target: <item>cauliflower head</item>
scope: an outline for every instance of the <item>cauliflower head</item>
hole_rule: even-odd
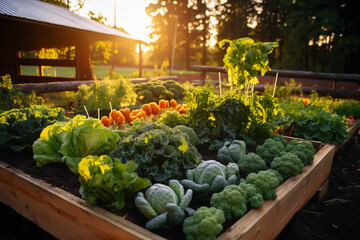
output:
[[[268,164],[276,157],[277,157],[281,156],[281,152],[284,151],[284,145],[280,142],[278,142],[273,139],[269,138],[270,139],[266,139],[264,143],[256,148],[256,153]]]
[[[210,201],[211,206],[220,209],[224,212],[226,220],[238,219],[242,217],[247,211],[247,204],[246,206],[247,198],[246,193],[240,186],[236,185],[229,185],[224,188],[221,192],[213,194]]]
[[[273,169],[277,171],[283,176],[284,180],[288,179],[289,177],[294,176],[303,172],[304,165],[298,156],[292,153],[286,153],[280,157],[275,158],[271,163],[270,166]]]
[[[216,236],[221,232],[223,228],[222,224],[225,222],[225,218],[224,213],[222,210],[211,207],[209,208],[204,206],[197,209],[195,213],[190,217],[186,218],[183,223],[183,231],[185,235],[187,240],[200,240],[204,239],[211,240],[216,240]]]

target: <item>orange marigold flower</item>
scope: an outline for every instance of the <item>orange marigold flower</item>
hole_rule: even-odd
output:
[[[161,100],[160,99],[159,104],[160,109],[164,110],[164,109],[168,108],[166,106],[166,101],[165,100]]]
[[[152,112],[151,108],[149,104],[145,104],[142,106],[142,110],[146,112],[147,116],[149,116],[153,113]]]
[[[116,121],[118,113],[118,111],[114,110],[113,109],[110,113],[110,118],[114,120],[115,121]]]
[[[169,107],[169,101],[167,99],[165,102],[166,107],[165,105],[166,109],[170,108]]]
[[[120,126],[122,125],[125,118],[121,112],[118,112],[117,118],[116,121],[117,125]]]
[[[128,123],[132,122],[131,121],[130,114],[130,109],[128,108],[124,108],[126,109],[120,109],[120,111],[123,115],[125,117],[125,121]]]
[[[135,116],[141,111],[143,110],[140,109],[136,109],[132,111],[130,115],[131,116]]]
[[[103,116],[101,119],[101,123],[106,127],[109,127],[109,122],[110,124],[109,118],[107,116]]]
[[[158,105],[156,104],[158,103],[153,102],[151,104],[150,102],[151,111],[152,109],[152,114],[156,115],[160,114],[160,109]]]
[[[146,120],[147,114],[145,111],[141,110],[136,116],[136,118],[141,118],[141,117],[145,120]]]
[[[185,107],[183,107],[177,111],[181,114],[183,114],[187,112],[187,108]]]
[[[177,104],[176,100],[173,99],[171,100],[170,101],[171,108],[176,108],[177,106]]]
[[[179,103],[176,107],[176,111],[179,111],[182,107],[181,103],[180,105]]]

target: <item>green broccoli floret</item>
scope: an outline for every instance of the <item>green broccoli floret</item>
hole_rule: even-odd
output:
[[[301,141],[293,140],[286,146],[285,151],[288,152],[295,154],[299,157],[304,165],[308,165],[313,163],[314,158],[315,150],[311,142],[305,141]]]
[[[288,144],[285,138],[281,135],[277,134],[273,134],[271,137],[271,139],[272,139],[283,144],[283,145],[285,148],[287,144]]]
[[[246,178],[246,183],[252,184],[256,187],[258,192],[262,195],[265,200],[270,199],[274,199],[277,197],[276,193],[276,189],[279,185],[279,182],[275,174],[269,171],[265,170],[266,171],[260,171],[256,174],[257,173],[250,173]]]
[[[304,165],[303,164],[298,156],[292,153],[286,153],[280,157],[277,157],[271,162],[270,167],[275,170],[277,171],[283,176],[284,180],[288,179],[289,177],[294,176],[298,174],[303,172]]]
[[[258,155],[254,153],[250,153],[246,155],[245,155],[237,162],[239,167],[239,170],[241,173],[248,174],[252,172],[256,173],[261,170],[265,170],[267,169],[266,162]]]
[[[225,164],[229,164],[227,163],[233,162],[237,163],[245,154],[246,148],[246,144],[244,141],[238,140],[234,140],[230,143],[228,141],[224,143],[223,147],[220,148],[217,155],[217,160],[222,163]]]
[[[213,194],[210,201],[211,206],[220,209],[224,212],[226,220],[238,219],[242,217],[246,212],[247,211],[247,207],[246,203],[247,199],[246,193],[240,186],[236,185],[227,185],[221,192]]]
[[[203,239],[216,240],[216,236],[222,231],[223,227],[222,225],[225,221],[224,211],[211,207],[209,208],[204,206],[197,209],[193,216],[186,218],[183,223],[183,231],[185,235],[187,240],[199,240]]]
[[[153,93],[154,91],[154,96],[159,97],[166,89],[165,87],[160,85],[156,85],[154,88]]]
[[[174,95],[173,94],[174,98],[175,99],[176,99],[180,98],[180,94],[176,88],[172,87],[171,87],[167,90],[173,93]]]
[[[163,99],[170,100],[174,98],[174,94],[171,92],[167,90],[164,90],[159,97],[161,99]]]
[[[139,96],[139,100],[142,102],[150,102],[154,101],[154,96],[152,92],[148,90],[142,90],[141,92],[140,90]]]
[[[271,162],[275,157],[279,157],[281,152],[284,151],[284,147],[282,143],[276,141],[270,138],[268,139],[266,139],[264,143],[256,148],[256,152],[267,164],[271,163]]]
[[[271,168],[267,169],[267,171],[273,172],[276,176],[279,181],[279,185],[283,183],[284,181],[283,176],[277,171]]]
[[[247,198],[247,205],[252,208],[257,208],[261,207],[264,203],[264,200],[262,196],[258,191],[256,187],[252,184],[248,184],[244,179],[241,179],[240,182],[239,186],[246,192]]]

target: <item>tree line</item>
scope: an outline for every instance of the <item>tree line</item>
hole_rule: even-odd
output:
[[[216,44],[212,49],[209,45],[213,30],[217,32],[216,41],[218,42],[224,39],[236,39],[244,37],[250,37],[256,41],[269,42],[277,41],[280,47],[270,56],[270,66],[275,69],[300,70],[323,72],[354,73],[360,73],[358,56],[360,52],[360,17],[359,13],[360,2],[355,0],[324,0],[320,1],[304,0],[179,0],[162,0],[151,3],[146,9],[147,13],[152,17],[152,35],[156,38],[152,44],[153,50],[151,60],[159,62],[171,59],[175,27],[177,21],[177,26],[175,66],[187,68],[195,64],[202,64],[222,66],[222,58],[224,51],[219,49]]]
[[[221,66],[225,50],[220,49],[218,45],[212,43],[227,39],[234,39],[249,37],[256,41],[267,42],[278,42],[279,46],[270,56],[270,65],[273,69],[294,70],[301,70],[319,72],[350,73],[360,73],[358,56],[360,52],[360,1],[354,0],[324,0],[320,1],[306,0],[160,0],[150,2],[146,9],[147,14],[152,17],[151,32],[150,36],[153,40],[150,44],[151,50],[148,62],[154,65],[160,66],[165,62],[171,63],[174,51],[175,53],[174,64],[175,68],[188,69],[195,64]],[[120,47],[126,43],[99,43],[92,46],[92,58],[98,61],[121,63],[133,63],[137,60],[128,49],[135,49],[135,44]],[[44,0],[53,3],[62,5],[69,8],[69,0]],[[104,23],[104,17],[90,12],[88,17]],[[78,0],[77,8],[71,10],[75,12],[85,4],[86,0]],[[175,42],[175,51],[172,50]]]

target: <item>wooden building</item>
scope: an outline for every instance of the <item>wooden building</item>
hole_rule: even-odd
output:
[[[22,83],[36,83],[81,80],[92,80],[92,75],[90,67],[90,43],[94,41],[110,40],[111,41],[120,41],[126,39],[137,42],[141,46],[141,41],[123,32],[90,19],[85,18],[71,12],[65,8],[38,0],[0,0],[0,28],[1,32],[0,43],[0,76],[10,73],[13,84]],[[65,47],[71,47],[74,53],[71,57],[47,59],[49,58],[25,57],[22,56],[22,52],[38,51],[44,48],[63,48]],[[41,68],[45,66],[66,67],[73,69],[74,73],[71,77],[65,77],[43,76]],[[23,66],[30,66],[38,68],[37,74],[33,75],[27,75],[22,73]],[[140,51],[139,70],[141,75],[141,50]]]

